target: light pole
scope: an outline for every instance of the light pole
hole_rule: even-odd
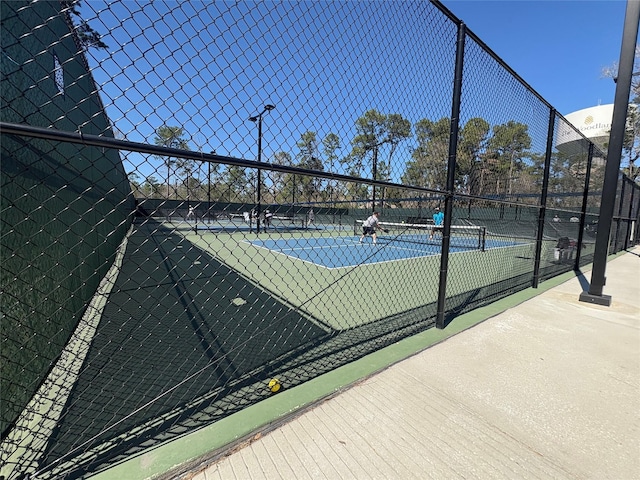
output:
[[[207,213],[208,223],[211,223],[211,162],[208,162],[208,173],[207,180],[208,178],[207,187],[207,198],[208,202]],[[215,149],[210,152],[212,154],[216,154],[216,153]]]
[[[294,173],[292,180],[293,180],[292,197],[292,218],[291,223],[295,225],[295,214],[296,212],[295,207],[295,203],[296,183],[296,177]]]
[[[255,116],[249,117],[249,120],[258,124],[258,155],[257,160],[259,164],[261,162],[262,144],[262,118],[265,113],[274,109],[275,109],[275,106],[267,103],[264,107],[262,112]],[[256,233],[260,234],[261,199],[261,185],[262,181],[261,176],[261,169],[257,168],[257,206]]]
[[[377,143],[373,147],[373,159],[372,174],[372,178],[375,182],[377,179],[378,149],[387,142],[387,139]],[[372,211],[376,211],[376,205],[375,207],[376,199],[376,187],[375,183],[372,187]],[[381,204],[381,209],[383,206]]]

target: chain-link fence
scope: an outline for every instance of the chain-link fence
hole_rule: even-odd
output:
[[[440,4],[423,1],[383,2],[146,2],[1,1],[2,34],[2,227],[1,474],[6,478],[78,478],[215,421],[270,396],[279,387],[288,389],[420,331],[447,325],[454,317],[592,261],[606,155],[584,138]],[[610,245],[613,253],[638,241],[639,188],[621,176]],[[369,218],[378,211],[379,228]]]

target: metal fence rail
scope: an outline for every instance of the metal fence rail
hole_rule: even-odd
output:
[[[443,328],[455,317],[592,261],[606,154],[586,139],[438,2],[115,2],[61,0],[0,2],[2,27],[0,236],[2,332],[0,375],[0,474],[7,478],[77,478],[218,420],[286,388],[290,388],[428,328]],[[610,253],[624,249],[639,241],[640,190],[635,182],[620,175]],[[363,235],[362,223],[377,210],[381,237]]]

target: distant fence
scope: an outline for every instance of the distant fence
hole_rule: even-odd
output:
[[[582,135],[438,2],[278,2],[130,3],[1,1],[2,22],[1,230],[2,346],[0,350],[0,474],[7,478],[80,478],[161,443],[214,422],[272,395],[270,379],[288,389],[426,329],[443,328],[459,315],[592,262],[606,155]],[[639,242],[640,188],[621,174],[610,240],[612,254]],[[375,211],[395,228],[376,240],[353,231]],[[452,239],[454,232],[482,232],[482,248]],[[400,231],[413,224],[430,226],[411,239]],[[438,208],[445,214],[442,226],[433,217]]]

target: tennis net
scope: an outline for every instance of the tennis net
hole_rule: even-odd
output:
[[[442,227],[436,227],[432,224],[419,224],[399,223],[381,222],[376,234],[379,242],[386,243],[404,243],[430,245],[441,245],[442,241]],[[450,246],[462,249],[485,251],[486,245],[486,226],[457,226],[450,226]],[[354,235],[362,235],[362,220],[355,220],[354,225]]]
[[[251,216],[248,211],[244,213],[227,213],[215,216],[215,219],[208,219],[192,221],[187,223],[190,229],[194,230],[198,233],[210,232],[214,233],[227,232],[255,232],[258,227],[257,217]],[[299,217],[279,215],[275,215],[267,217],[262,217],[259,224],[261,232],[282,232],[299,230],[303,230],[307,228],[306,222],[304,217]]]

